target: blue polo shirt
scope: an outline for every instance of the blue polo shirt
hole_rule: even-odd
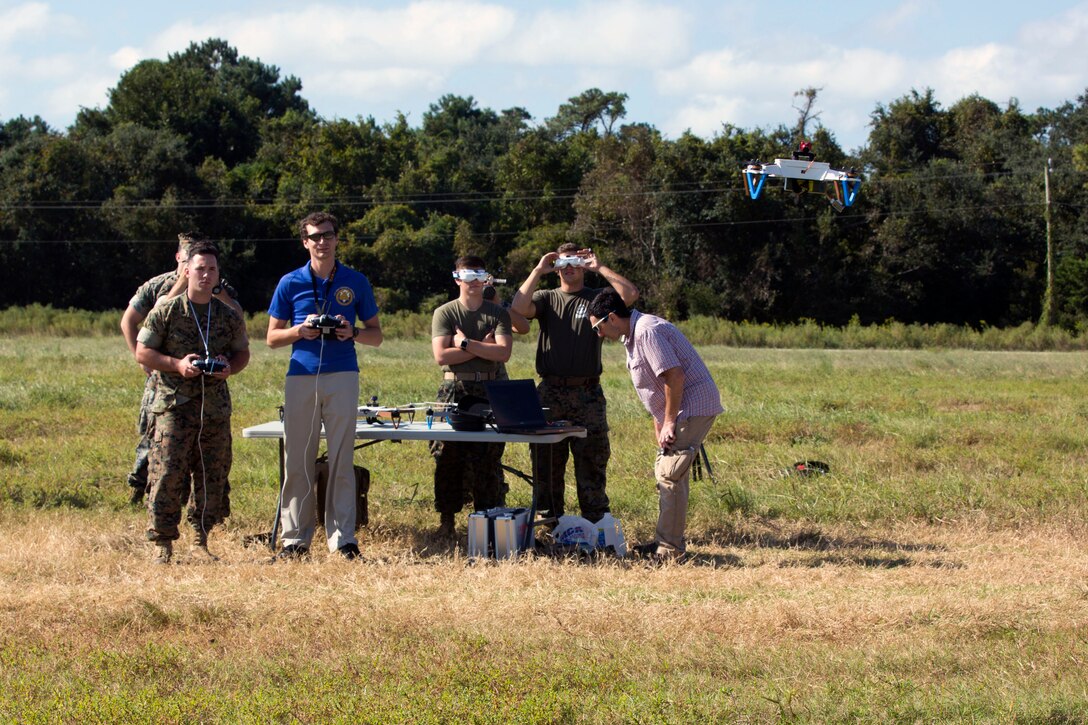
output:
[[[304,266],[283,276],[277,286],[269,308],[269,316],[290,322],[292,326],[302,323],[311,314],[341,315],[351,324],[367,320],[379,314],[371,286],[365,275],[338,262],[330,283],[312,275],[308,261]],[[324,340],[320,338],[313,340],[300,339],[292,344],[292,352],[287,375],[309,375],[359,370],[354,340]]]

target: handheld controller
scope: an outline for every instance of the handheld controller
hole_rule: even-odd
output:
[[[309,322],[309,327],[321,330],[323,339],[336,339],[336,331],[339,327],[347,325],[346,321],[338,319],[328,314],[323,314],[313,319]]]
[[[208,357],[193,361],[193,366],[202,371],[204,375],[212,375],[216,373],[224,371],[227,367],[225,363],[217,359]]]

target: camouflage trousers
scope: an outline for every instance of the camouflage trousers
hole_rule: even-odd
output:
[[[441,441],[433,441],[430,446],[430,450],[435,459],[434,485],[435,509],[440,513],[457,513],[463,509],[467,492],[471,491],[473,504],[477,511],[505,505],[505,489],[501,466],[501,460],[505,447],[504,443],[476,443]],[[468,394],[487,399],[482,382],[452,380],[443,382],[438,391],[436,401],[443,403],[456,403]]]
[[[128,478],[128,483],[132,488],[142,490],[149,495],[151,489],[149,481],[149,469],[150,453],[154,436],[155,415],[150,411],[155,392],[155,375],[151,375],[145,387],[137,427],[137,432],[140,438],[136,448],[136,459],[134,467]],[[222,521],[230,516],[230,484],[228,479],[224,487],[218,520]],[[184,500],[189,500],[191,487],[187,484],[182,496]]]
[[[552,445],[531,445],[537,506],[542,511],[549,511],[551,515],[560,516],[565,513],[564,490],[567,461],[573,456],[577,495],[581,515],[594,523],[610,510],[606,489],[606,473],[610,452],[605,396],[601,385],[568,387],[542,382],[537,387],[549,421],[564,420],[587,428],[587,438],[569,438]]]
[[[155,394],[157,375],[152,374],[147,377],[141,403],[137,426],[137,432],[139,439],[135,451],[135,461],[134,466],[127,479],[129,487],[146,491],[148,479],[148,470],[152,417],[150,409]]]
[[[201,421],[200,401],[191,401],[174,409],[154,416],[154,431],[149,462],[150,493],[148,498],[149,520],[147,539],[161,542],[177,540],[182,507],[188,491],[191,470],[193,489],[186,518],[196,532],[207,532],[224,518],[224,493],[232,462],[232,438],[229,418]]]

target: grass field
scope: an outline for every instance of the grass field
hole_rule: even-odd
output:
[[[0,717],[0,721],[539,722],[905,721],[1088,722],[1088,354],[937,351],[803,351],[702,347],[727,406],[707,443],[717,480],[694,485],[690,513],[691,560],[658,568],[625,560],[588,563],[542,559],[476,565],[428,533],[435,527],[428,456],[422,444],[380,444],[356,455],[372,471],[371,525],[361,533],[362,563],[317,552],[310,562],[269,564],[267,550],[243,545],[272,524],[276,491],[275,444],[242,439],[240,429],[276,416],[287,353],[257,346],[251,367],[234,379],[233,517],[210,538],[220,563],[187,562],[188,532],[182,537],[179,565],[156,568],[142,535],[147,516],[125,502],[142,376],[118,339],[15,337],[0,340]],[[609,493],[629,541],[651,538],[657,506],[652,480],[653,428],[631,391],[619,348],[607,346],[605,364],[613,437]],[[438,380],[426,343],[393,341],[364,355],[363,395],[388,403],[432,398]],[[791,462],[826,460],[832,475],[804,478],[782,475]],[[531,375],[532,343],[517,343],[511,376]],[[508,446],[507,463],[527,468],[524,446]],[[528,503],[528,485],[512,479],[511,502]]]

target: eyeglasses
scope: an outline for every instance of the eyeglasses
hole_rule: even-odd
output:
[[[604,317],[600,318],[597,322],[592,324],[591,327],[592,331],[596,334],[600,334],[599,328],[601,324],[605,322],[609,317],[611,313],[607,313]]]
[[[491,279],[491,274],[482,269],[471,270],[473,269],[461,269],[453,272],[452,275],[455,280],[459,280],[464,282],[483,281],[485,282]]]
[[[337,232],[332,230],[322,232],[316,232],[311,234],[307,234],[305,237],[311,241],[316,242],[322,240],[331,241],[337,238]]]

